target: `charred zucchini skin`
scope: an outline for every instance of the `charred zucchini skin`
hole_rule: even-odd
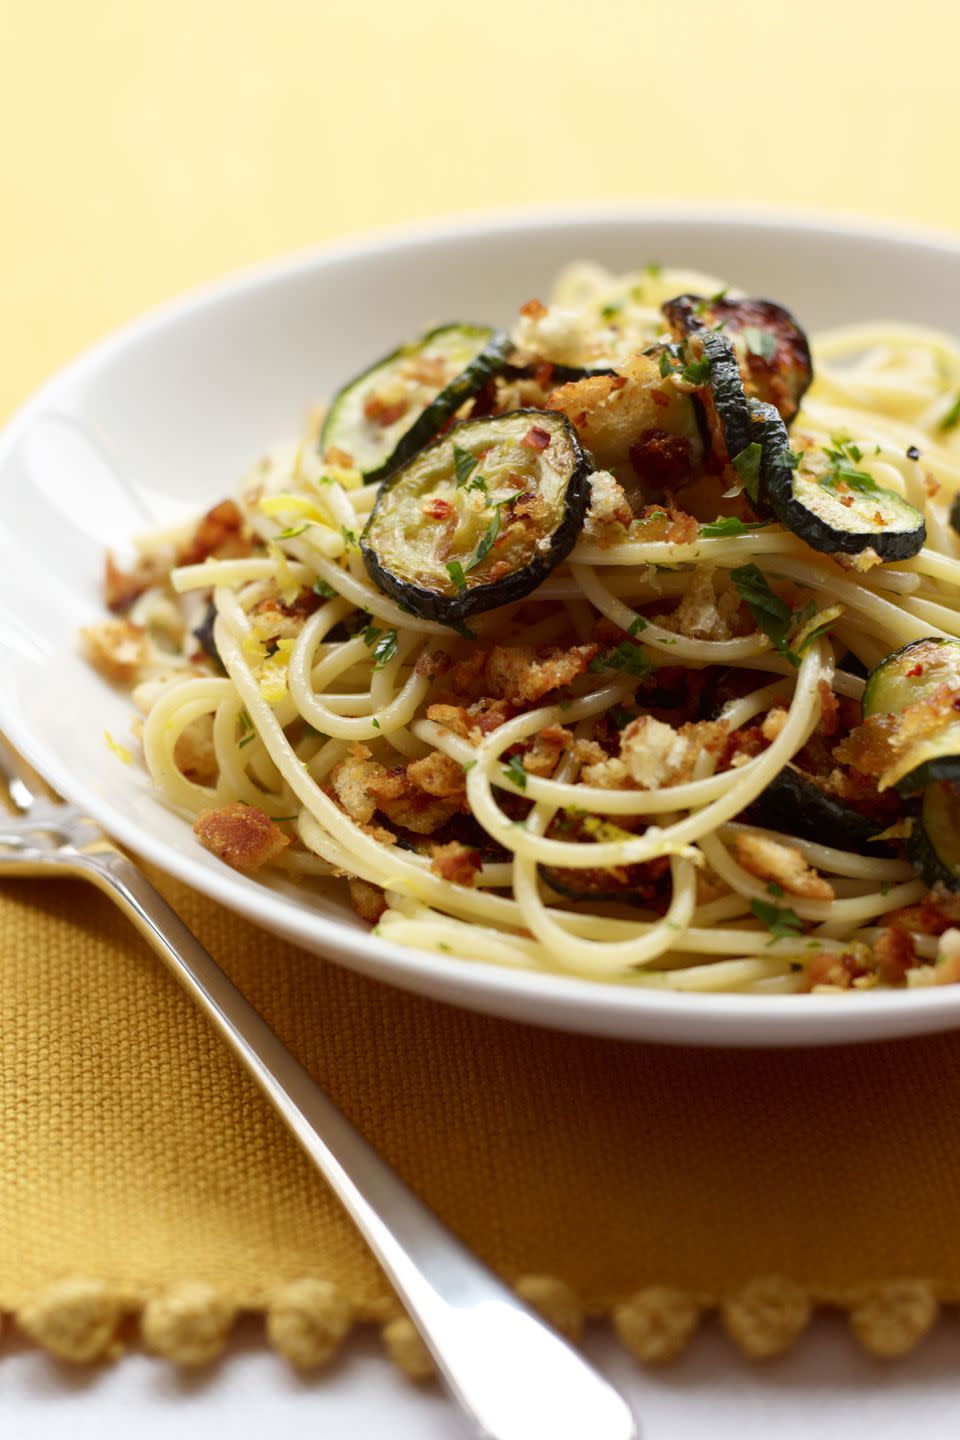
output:
[[[960,892],[960,799],[955,786],[947,783],[929,785],[924,795],[920,816],[916,818],[908,846],[910,860],[928,886],[941,886]]]
[[[453,626],[462,625],[472,615],[515,602],[531,593],[572,551],[582,527],[590,497],[589,478],[595,467],[566,416],[559,412],[525,408],[480,420],[463,420],[416,455],[385,482],[359,542],[367,572],[376,585],[407,610],[421,618]],[[565,484],[562,520],[549,535],[549,546],[523,567],[498,579],[450,595],[407,580],[393,573],[388,560],[375,549],[373,534],[384,499],[411,477],[411,466],[446,448],[452,453],[455,446],[465,447],[477,429],[498,426],[506,430],[520,422],[532,427],[551,426],[561,432],[574,460]]]
[[[541,877],[554,891],[572,901],[615,902],[638,908],[648,907],[651,902],[650,886],[644,887],[640,890],[633,889],[629,880],[622,884],[610,883],[605,886],[601,883],[593,888],[583,882],[579,883],[572,877],[597,874],[598,880],[602,872],[568,870],[540,865],[538,869]],[[638,866],[626,868],[642,869]]]
[[[508,365],[514,347],[507,335],[490,327],[467,324],[450,324],[430,330],[412,347],[402,347],[381,358],[343,386],[332,402],[321,431],[319,443],[321,451],[334,444],[352,454],[349,436],[341,433],[343,411],[350,398],[379,372],[388,373],[418,351],[424,350],[440,337],[461,333],[465,336],[475,336],[481,344],[479,351],[460,373],[450,380],[412,423],[381,462],[363,471],[365,483],[374,483],[385,479],[428,443],[453,417],[459,408]]]
[[[675,338],[681,339],[703,329],[722,325],[727,333],[758,332],[770,347],[769,355],[748,348],[743,364],[748,388],[761,401],[774,404],[787,426],[791,423],[813,378],[813,364],[807,336],[789,310],[777,303],[766,299],[717,297],[712,299],[686,294],[664,303],[662,311]]]
[[[707,381],[697,392],[696,397],[702,412],[711,450],[721,464],[728,464],[748,446],[754,437],[751,416],[735,351],[731,341],[722,334],[704,329],[693,337],[687,348],[689,353],[703,357],[709,368]]]
[[[821,517],[804,501],[786,426],[776,407],[768,403],[752,400],[749,404],[754,437],[761,445],[760,479],[761,497],[781,524],[813,548],[824,553],[860,554],[869,547],[884,561],[905,560],[917,554],[926,541],[926,526],[922,515],[893,492],[876,487],[877,505],[856,495],[864,511],[876,510],[878,503],[892,503],[902,516],[912,522],[910,528],[897,529],[868,523],[872,516],[855,529],[841,529]],[[812,497],[821,487],[812,481],[807,488]]]
[[[960,534],[960,493],[958,493],[951,505],[949,513],[949,524],[956,534]]]
[[[873,839],[885,828],[855,809],[831,797],[803,772],[793,765],[786,765],[744,813],[744,818],[751,823],[856,853],[884,858],[893,853],[891,847]]]

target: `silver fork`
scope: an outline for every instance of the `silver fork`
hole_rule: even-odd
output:
[[[116,902],[200,1006],[279,1112],[350,1214],[406,1306],[457,1403],[489,1440],[636,1440],[636,1427],[622,1396],[478,1260],[388,1166],[299,1064],[158,892],[87,816],[45,793],[41,782],[0,737],[0,772],[18,814],[0,813],[0,875],[76,875],[92,882]]]

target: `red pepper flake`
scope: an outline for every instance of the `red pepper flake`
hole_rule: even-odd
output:
[[[421,509],[425,515],[438,520],[444,519],[452,513],[454,508],[452,504],[441,497],[435,497],[424,502]]]
[[[525,447],[538,452],[544,452],[551,442],[551,436],[549,432],[537,426],[533,426],[522,439],[521,444]]]
[[[921,663],[917,663],[906,672],[906,678],[913,678],[918,677],[924,673],[924,665]]]
[[[547,308],[542,302],[537,299],[531,299],[522,306],[520,310],[520,314],[532,319],[542,319],[547,313]]]
[[[373,393],[366,398],[363,407],[364,417],[370,422],[384,428],[393,424],[405,414],[409,408],[409,399],[402,397],[394,401],[384,401],[380,395]]]
[[[660,408],[667,408],[670,403],[669,398],[664,391],[654,387],[650,393],[654,405]]]

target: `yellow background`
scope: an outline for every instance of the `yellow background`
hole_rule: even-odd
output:
[[[805,205],[890,216],[960,229],[960,9],[950,0],[907,0],[887,18],[877,0],[656,0],[338,0],[0,0],[0,417],[73,353],[149,305],[234,267],[376,225],[475,208],[561,200],[676,197]]]

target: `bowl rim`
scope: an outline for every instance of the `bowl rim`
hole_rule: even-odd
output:
[[[269,911],[268,928],[371,977],[466,1007],[567,1030],[672,1043],[773,1046],[848,1043],[948,1029],[960,1022],[960,993],[938,988],[863,992],[857,995],[752,995],[644,990],[573,976],[510,968],[402,947],[320,913],[225,866],[221,871],[199,867],[190,856],[127,818],[60,760],[40,737],[21,726],[16,710],[0,687],[0,729],[64,797],[85,809],[116,841],[189,886],[262,926]],[[124,350],[204,310],[242,297],[249,291],[369,255],[390,255],[423,246],[548,228],[673,222],[735,229],[751,225],[781,233],[802,231],[881,244],[892,242],[951,255],[960,263],[960,235],[935,228],[835,212],[665,201],[517,207],[392,225],[242,267],[154,306],[101,339],[46,379],[0,428],[0,469],[10,459],[27,427],[62,387],[78,382]]]

